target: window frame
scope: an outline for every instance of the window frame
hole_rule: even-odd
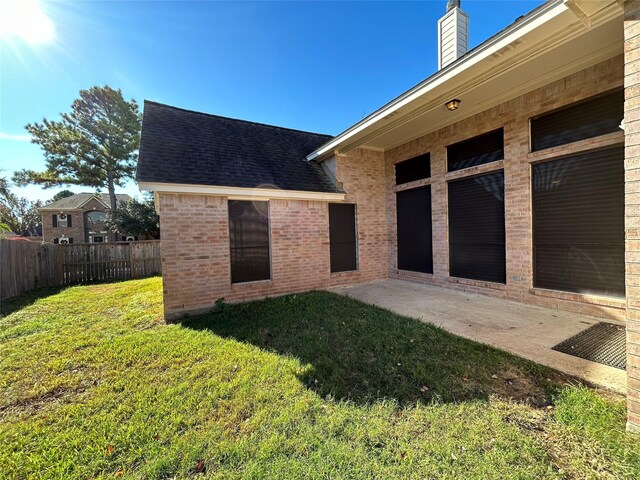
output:
[[[69,228],[69,223],[68,218],[69,220],[69,214],[63,214],[56,214],[56,227],[59,228]],[[65,219],[60,219],[61,215],[64,215]],[[63,226],[61,223],[62,221],[64,224]]]
[[[327,207],[329,227],[329,244],[330,256],[329,260],[330,272],[332,274],[338,274],[359,271],[359,253],[358,230],[358,209],[356,203],[340,203],[330,202]],[[331,227],[331,205],[348,206],[353,206],[353,212],[354,234],[354,240],[353,244],[355,265],[353,269],[341,270],[333,270],[332,254]]]
[[[86,217],[88,225],[89,228],[97,225],[104,224],[107,219],[107,213],[103,211],[99,210],[93,210],[86,213]],[[91,215],[95,213],[102,214],[102,218],[100,221],[96,222],[91,219]]]
[[[446,174],[456,174],[459,172],[464,172],[474,168],[482,168],[486,165],[490,165],[500,161],[504,161],[505,157],[504,126],[500,126],[500,127],[483,132],[483,133],[472,136],[445,146],[446,154]],[[476,141],[484,137],[488,137],[499,133],[502,141],[502,145],[501,147],[502,153],[501,157],[490,161],[458,168],[452,169],[450,161],[450,150],[454,148],[459,148],[461,144],[469,143]]]
[[[269,200],[251,200],[227,198],[227,223],[229,231],[229,251],[229,280],[231,285],[242,285],[263,282],[271,282],[273,279],[272,252],[271,217],[271,204]],[[231,243],[232,239],[231,232],[231,213],[230,204],[233,202],[240,202],[253,204],[257,203],[266,204],[267,230],[267,239],[268,243],[267,247],[268,257],[268,277],[263,279],[258,279],[242,281],[233,281],[233,250],[242,247],[233,247]]]
[[[410,158],[405,159],[394,164],[394,179],[396,187],[405,186],[411,184],[415,182],[419,182],[427,180],[431,178],[431,156],[430,152],[426,152]],[[421,162],[426,162],[428,175],[423,177],[401,182],[399,182],[398,177],[398,166],[403,165],[403,163],[406,167],[409,163],[417,164]]]
[[[430,182],[428,184],[400,190],[395,192],[395,212],[396,226],[395,230],[396,252],[395,258],[397,271],[411,272],[411,274],[430,275],[434,275],[434,259],[433,250],[434,244],[433,240],[434,236],[433,227],[433,188]],[[398,197],[409,192],[414,192],[417,190],[424,190],[429,190],[428,200],[429,202],[429,212],[430,246],[429,253],[430,255],[431,271],[427,271],[401,268],[400,263],[400,239],[399,230],[400,218],[398,206]]]
[[[447,203],[447,236],[448,258],[448,277],[458,279],[469,282],[480,282],[491,283],[497,285],[505,286],[508,284],[507,265],[507,205],[504,197],[506,190],[506,182],[505,169],[501,166],[481,173],[474,173],[466,175],[457,176],[446,181],[447,187],[446,195]],[[492,279],[482,279],[456,275],[452,274],[452,268],[451,211],[451,184],[484,176],[496,174],[498,173],[502,174],[503,200],[502,198],[503,212],[504,246],[504,269],[505,267],[504,281],[500,281]]]
[[[536,211],[534,202],[535,202],[534,170],[536,166],[569,159],[573,157],[581,157],[590,154],[620,148],[624,148],[624,143],[612,143],[612,144],[596,148],[575,151],[571,151],[569,143],[555,148],[561,149],[557,155],[538,161],[530,162],[530,202],[531,238],[530,236],[531,268],[530,286],[533,290],[540,291],[550,292],[555,296],[563,296],[567,295],[572,296],[600,297],[609,300],[608,301],[626,299],[626,291],[622,296],[613,294],[590,292],[582,292],[571,290],[564,290],[548,286],[541,286],[536,283],[538,275],[538,268],[536,260],[536,251],[537,247],[535,231],[536,225],[535,215]],[[626,248],[623,243],[623,249],[626,253]],[[624,181],[622,188],[624,193]],[[624,243],[624,232],[623,234],[623,241]]]
[[[535,154],[552,149],[556,149],[569,148],[572,144],[598,138],[599,137],[616,133],[616,130],[610,132],[602,133],[575,140],[541,148],[534,148],[534,122],[542,118],[594,101],[601,99],[610,95],[621,94],[624,99],[624,89],[620,86],[601,93],[545,111],[541,112],[536,115],[529,117],[528,121],[529,145],[529,154]],[[624,114],[620,121],[624,121]]]

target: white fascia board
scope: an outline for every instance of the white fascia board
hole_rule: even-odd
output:
[[[341,202],[345,200],[345,193],[300,191],[260,188],[249,188],[218,186],[145,182],[139,182],[138,185],[141,191],[153,191],[156,195],[162,193],[175,193],[198,194],[229,197],[229,199],[244,200],[268,200],[273,199],[296,200],[323,201],[330,201]]]
[[[440,70],[424,81],[395,99],[311,153],[306,158],[310,161],[329,152],[337,150],[340,144],[362,131],[370,127],[387,116],[465,71],[467,69],[486,59],[506,46],[539,27],[568,10],[563,0],[555,0],[534,11],[514,25],[504,30],[477,47],[455,62]]]

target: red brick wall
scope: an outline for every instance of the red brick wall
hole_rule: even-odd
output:
[[[291,200],[270,200],[269,207],[272,276],[270,280],[231,285],[230,279],[227,198],[202,195],[172,194],[158,194],[162,236],[161,240],[165,318],[170,321],[184,314],[207,310],[220,298],[232,302],[328,287],[334,285],[363,282],[387,277],[387,250],[384,189],[384,154],[357,150],[348,156],[336,158],[336,175],[347,194],[346,201],[357,205],[358,249],[359,267],[357,271],[334,274],[330,273],[328,206],[327,202]]]
[[[354,272],[344,272],[333,274],[331,278],[331,285],[338,285],[368,281],[374,279],[387,277],[387,260],[388,254],[385,191],[384,178],[385,174],[384,153],[367,150],[357,149],[348,154],[336,157],[336,178],[342,185],[346,195],[345,202],[357,204],[358,256],[358,270]]]
[[[496,107],[400,146],[386,152],[387,217],[389,237],[389,275],[394,278],[407,279],[459,290],[471,291],[555,308],[620,319],[625,319],[625,300],[532,289],[532,255],[530,165],[538,161],[597,147],[623,143],[623,131],[601,137],[530,154],[529,141],[529,119],[534,116],[621,86],[623,81],[623,60],[620,56],[526,94]],[[504,168],[505,182],[505,201],[506,257],[507,285],[472,280],[451,278],[448,274],[448,237],[447,182],[467,175],[491,171]],[[432,184],[432,215],[434,270],[433,275],[398,271],[397,262],[395,193],[398,189],[415,187],[424,184]],[[505,151],[504,161],[475,167],[462,171],[447,173],[446,160],[446,146],[502,127],[504,128]],[[431,154],[431,179],[395,187],[394,164],[426,152]]]
[[[640,24],[640,2],[634,1],[625,3],[624,35],[625,39],[624,67],[625,73],[625,199],[626,211],[625,217],[626,253],[627,319],[627,362],[628,384],[628,430],[640,433],[640,212],[638,208],[640,201],[640,75]]]
[[[82,211],[65,211],[66,215],[71,215],[72,219],[72,227],[54,227],[53,222],[52,215],[58,213],[64,213],[47,211],[42,213],[43,223],[43,242],[53,242],[53,239],[62,237],[63,235],[68,238],[73,238],[74,243],[85,243],[84,226],[84,219]]]
[[[54,238],[58,238],[63,235],[68,238],[73,238],[73,243],[86,243],[88,239],[85,234],[85,213],[91,211],[99,211],[108,212],[109,210],[102,203],[95,199],[91,199],[84,205],[82,210],[69,210],[63,212],[72,216],[72,227],[53,227],[52,215],[55,213],[64,213],[48,211],[43,213],[43,237],[45,242],[52,242]]]

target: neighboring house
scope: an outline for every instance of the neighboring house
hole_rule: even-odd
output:
[[[53,243],[100,243],[110,241],[111,232],[105,226],[106,215],[110,210],[110,200],[108,194],[80,193],[50,203],[38,209],[42,215],[43,241]],[[117,202],[127,202],[132,198],[125,194],[116,194]],[[123,241],[136,239],[122,234],[118,234],[118,240]]]
[[[439,25],[440,70],[334,138],[183,110],[146,101],[137,178],[142,190],[153,191],[160,216],[165,319],[210,309],[219,298],[236,301],[387,278],[397,278],[627,321],[629,429],[640,430],[640,175],[640,2],[617,0],[551,0],[474,49],[466,53],[467,18],[453,0]]]

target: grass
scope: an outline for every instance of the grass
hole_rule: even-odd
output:
[[[5,315],[0,321],[0,476],[8,478],[562,478],[640,478],[640,441],[624,433],[625,413],[623,400],[574,383],[557,373],[509,354],[456,337],[433,326],[324,291],[225,307],[219,312],[168,326],[161,321],[161,279],[152,279],[42,291],[3,304]]]

